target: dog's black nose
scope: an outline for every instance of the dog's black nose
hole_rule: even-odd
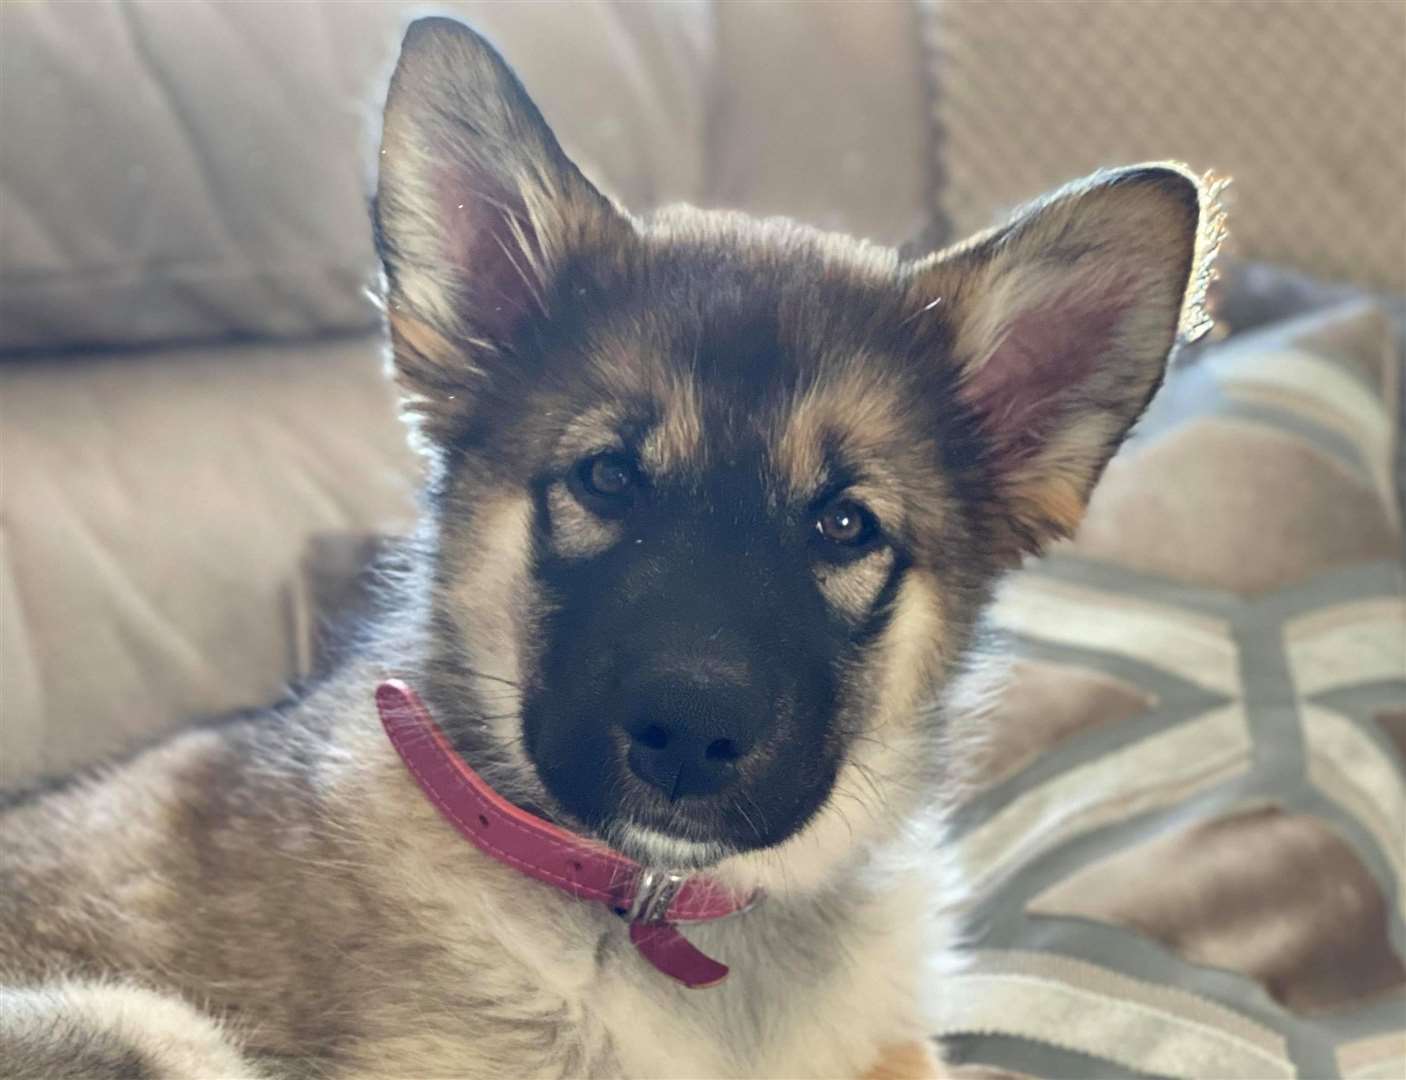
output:
[[[761,704],[747,687],[728,684],[702,684],[672,679],[655,679],[632,687],[630,717],[623,726],[629,736],[628,763],[635,774],[673,799],[689,795],[710,795],[729,787],[737,777],[739,763],[755,748],[761,727]]]

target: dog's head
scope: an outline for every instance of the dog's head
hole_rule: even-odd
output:
[[[693,865],[788,844],[836,854],[922,790],[935,768],[936,700],[967,654],[974,625],[998,572],[1075,527],[1101,470],[1159,384],[1202,244],[1202,188],[1178,167],[1150,166],[1096,175],[1019,213],[1010,224],[923,260],[791,224],[680,208],[637,219],[607,201],[567,158],[515,77],[486,43],[456,22],[424,19],[410,28],[386,104],[376,213],[396,371],[432,465],[435,656],[428,693],[465,752],[504,789],[649,861]]]

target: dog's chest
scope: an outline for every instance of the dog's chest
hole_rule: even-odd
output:
[[[795,943],[753,942],[750,957],[724,948],[714,949],[732,965],[732,975],[718,987],[692,991],[660,986],[657,977],[641,978],[623,965],[615,978],[603,980],[600,994],[591,1011],[607,1032],[622,1075],[640,1077],[755,1076],[859,1076],[869,1068],[886,1045],[920,1036],[925,1026],[918,1014],[922,990],[922,946],[915,926],[882,937],[857,933],[853,927],[837,928],[836,936]]]
[[[767,1076],[860,1076],[875,1062],[885,1046],[922,1037],[928,1031],[922,1011],[932,939],[929,919],[915,909],[910,890],[899,890],[851,912],[759,910],[734,920],[689,928],[688,935],[697,945],[730,965],[731,973],[721,985],[689,991],[656,972],[635,953],[622,934],[611,935],[593,952],[591,974],[563,989],[563,1013],[579,1026],[569,1039],[583,1055],[598,1055],[588,1072],[632,1077]]]
[[[837,877],[828,898],[767,899],[751,912],[685,928],[686,937],[732,970],[721,985],[690,991],[655,969],[630,944],[625,923],[604,909],[526,880],[514,870],[473,856],[460,847],[414,842],[432,829],[402,828],[382,870],[398,911],[381,971],[410,973],[396,955],[422,953],[428,962],[414,966],[413,977],[379,985],[379,1006],[351,1073],[355,1075],[730,1077],[862,1076],[891,1045],[922,1039],[930,1029],[922,1014],[933,952],[943,946],[929,859],[909,861],[902,872]]]
[[[498,925],[500,951],[482,941],[470,949],[443,952],[432,979],[436,992],[422,982],[391,995],[404,1004],[380,1013],[350,1072],[358,1076],[406,1075],[407,1068],[424,1075],[575,1077],[587,1075],[645,1078],[748,1077],[861,1077],[887,1047],[921,1038],[928,1029],[921,1014],[927,951],[934,944],[910,905],[892,897],[841,918],[832,912],[760,910],[724,922],[688,928],[690,940],[731,966],[730,976],[718,986],[690,991],[655,970],[634,951],[620,923],[602,925],[592,918],[510,920]]]

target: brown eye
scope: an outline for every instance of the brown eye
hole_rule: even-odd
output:
[[[853,499],[842,498],[829,503],[816,518],[816,527],[821,536],[833,543],[848,546],[861,546],[874,536],[877,526],[870,512]]]
[[[627,493],[634,485],[634,470],[629,460],[618,454],[607,453],[598,455],[583,462],[581,468],[581,479],[583,487],[591,494],[603,498],[615,498]]]

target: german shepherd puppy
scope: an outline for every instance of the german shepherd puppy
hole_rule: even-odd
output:
[[[1178,166],[1152,165],[1102,173],[1060,191],[964,244],[921,259],[790,223],[680,207],[635,218],[602,196],[567,158],[512,72],[480,37],[452,20],[424,19],[409,27],[385,107],[375,219],[395,372],[430,469],[423,523],[384,626],[362,657],[297,701],[260,717],[191,729],[124,762],[16,802],[3,817],[0,1055],[10,1076],[317,1077],[833,1077],[938,1075],[927,1041],[951,894],[937,812],[963,747],[943,733],[971,699],[981,615],[1001,572],[1076,527],[1099,473],[1158,387],[1170,348],[1197,311],[1211,216],[1201,184]],[[693,946],[732,967],[720,985],[690,990],[644,959],[617,913],[543,884],[464,841],[417,785],[377,722],[376,685],[394,674],[419,691],[456,753],[511,803],[641,865],[766,895],[750,912],[686,929]]]

